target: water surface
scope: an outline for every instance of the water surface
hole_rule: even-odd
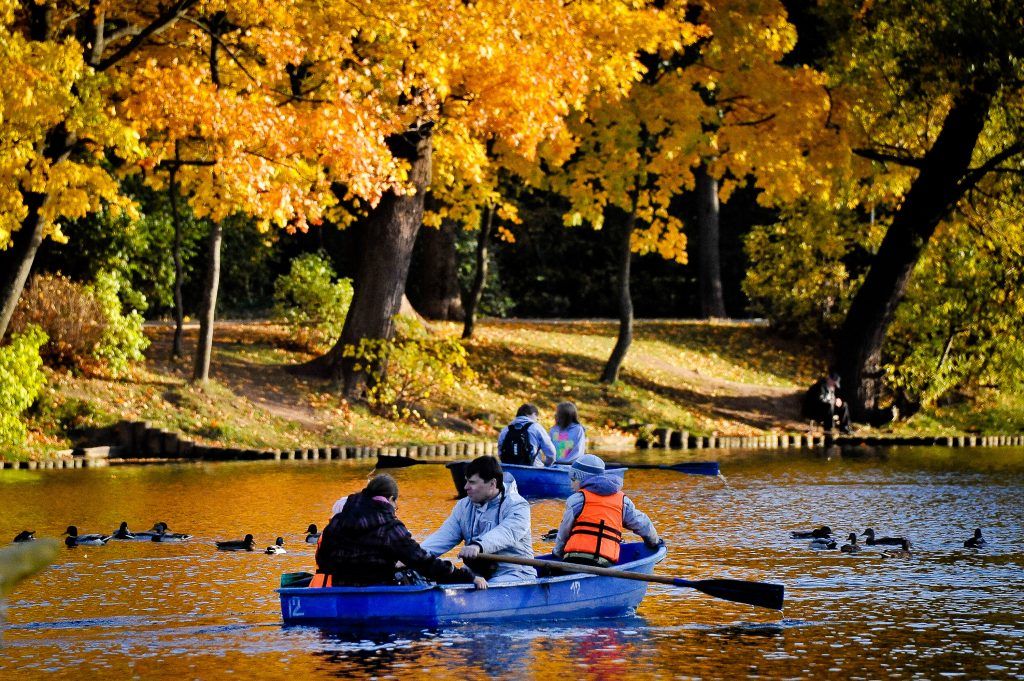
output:
[[[310,569],[314,547],[301,541],[310,521],[323,525],[336,498],[360,489],[370,471],[370,463],[230,463],[51,471],[5,471],[0,480],[0,539],[7,541],[22,529],[36,529],[39,536],[57,536],[71,523],[84,532],[112,531],[122,519],[141,530],[160,520],[195,537],[187,544],[112,542],[105,547],[64,549],[56,565],[14,593],[8,603],[0,665],[1,678],[143,678],[147,679],[496,677],[543,678],[568,675],[585,678],[805,678],[1019,678],[1024,675],[1024,529],[1024,450],[903,448],[808,454],[758,451],[722,456],[723,480],[664,471],[631,471],[626,492],[652,517],[669,545],[669,557],[657,572],[693,578],[721,576],[786,584],[786,609],[779,613],[722,601],[688,590],[652,585],[636,616],[620,620],[356,634],[282,625],[275,589],[280,572]],[[441,523],[452,506],[453,488],[444,466],[424,465],[393,471],[400,484],[399,515],[420,539]],[[905,534],[915,543],[910,560],[886,559],[874,548],[858,556],[812,551],[788,532],[821,524],[843,533],[874,527],[881,534]],[[264,547],[283,535],[289,554],[278,556],[215,552],[214,540],[240,538],[248,532]],[[559,522],[563,502],[547,499],[532,504],[536,551],[550,549],[538,537]],[[961,543],[979,525],[991,544],[979,551],[965,549]]]

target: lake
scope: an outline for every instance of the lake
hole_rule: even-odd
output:
[[[111,541],[107,546],[62,549],[56,565],[17,589],[8,601],[0,658],[1,678],[265,679],[474,677],[513,678],[737,678],[1022,678],[1024,671],[1024,450],[912,448],[832,450],[827,453],[783,451],[715,452],[726,480],[657,470],[630,471],[625,490],[656,523],[670,550],[655,572],[694,579],[721,577],[785,583],[786,607],[781,613],[718,600],[691,590],[652,585],[636,616],[614,621],[466,627],[359,635],[282,626],[276,587],[280,573],[312,569],[314,546],[302,542],[308,523],[325,524],[335,499],[361,489],[371,469],[370,462],[229,463],[38,471],[6,471],[0,474],[0,538],[8,542],[22,528],[55,538],[72,523],[84,532],[112,532],[123,519],[140,531],[159,521],[195,537],[184,545]],[[453,486],[443,465],[423,465],[391,471],[400,484],[399,515],[418,539],[441,524],[453,504]],[[856,556],[814,551],[788,533],[828,523],[840,536],[869,527],[913,540],[914,557],[894,560],[873,547]],[[545,499],[532,504],[535,551],[551,549],[539,536],[558,524],[565,502]],[[213,541],[240,538],[250,532],[263,548],[282,535],[287,555],[217,552]],[[982,527],[989,545],[979,551],[962,547],[975,528]]]

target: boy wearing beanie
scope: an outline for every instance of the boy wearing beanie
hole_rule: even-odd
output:
[[[628,529],[640,536],[650,548],[660,544],[657,532],[648,516],[635,508],[634,502],[621,492],[622,479],[605,475],[605,464],[598,456],[587,454],[574,461],[569,472],[574,492],[567,500],[564,514],[558,530],[553,554],[564,561],[606,567],[618,562],[623,530]]]

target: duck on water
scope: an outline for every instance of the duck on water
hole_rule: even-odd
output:
[[[840,549],[841,552],[850,554],[859,553],[862,549],[857,542],[857,537],[856,533],[852,532],[848,535],[848,540],[850,543],[842,545]]]
[[[218,550],[227,551],[253,551],[255,547],[254,537],[250,534],[246,534],[244,538],[240,540],[217,541],[216,546]]]
[[[976,528],[972,537],[964,541],[964,548],[978,548],[985,545],[987,542],[983,537],[981,528]]]
[[[877,537],[873,528],[868,528],[860,535],[867,537],[866,542],[868,546],[884,545],[891,546],[900,546],[907,539],[900,537]]]
[[[79,535],[77,526],[69,526],[64,534],[68,535],[65,540],[65,544],[69,547],[82,546],[98,546],[105,545],[110,539],[112,535],[94,534],[89,534]]]
[[[795,539],[826,539],[832,536],[832,529],[828,526],[823,526],[812,530],[800,530],[791,532],[791,537]]]

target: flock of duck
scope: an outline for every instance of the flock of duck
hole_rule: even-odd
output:
[[[842,553],[854,554],[860,552],[864,547],[858,543],[858,535],[854,532],[849,533],[847,539],[848,543],[839,546],[839,540],[833,537],[833,533],[830,527],[824,526],[811,530],[791,531],[791,537],[795,539],[810,539],[810,549],[819,550],[834,550],[838,548]],[[896,558],[910,558],[912,544],[907,538],[899,537],[877,536],[875,530],[868,527],[860,536],[866,537],[865,544],[869,546],[898,546],[899,548],[887,549],[882,552],[884,556]],[[963,542],[964,548],[979,548],[985,545],[987,541],[983,538],[981,528],[976,528],[973,536]]]
[[[117,530],[109,534],[80,534],[76,526],[69,526],[65,532],[65,543],[68,547],[85,546],[103,546],[110,540],[125,541],[145,541],[175,543],[189,541],[193,535],[171,532],[166,522],[156,522],[150,530],[134,532],[129,530],[127,522],[122,521]],[[855,554],[863,549],[855,532],[848,533],[847,543],[840,545],[829,526],[824,526],[811,530],[791,531],[791,537],[795,539],[809,539],[811,550],[839,550],[844,553]],[[907,538],[899,537],[877,536],[874,529],[868,528],[859,536],[866,537],[865,546],[875,546],[900,547],[883,550],[883,555],[895,558],[911,558],[911,543]],[[224,551],[255,551],[256,543],[252,534],[246,534],[242,540],[215,541],[216,549]],[[979,548],[987,544],[979,527],[972,537],[962,542],[965,548]],[[316,523],[307,526],[305,542],[315,545],[321,536]],[[286,554],[283,537],[277,537],[275,543],[264,550],[266,554]],[[35,531],[25,529],[12,540],[16,543],[30,541],[35,538]],[[557,530],[552,530],[542,538],[548,541],[553,540]]]
[[[76,526],[69,526],[63,534],[66,535],[65,544],[70,548],[81,546],[102,546],[112,540],[119,541],[144,541],[174,543],[184,542],[192,539],[192,535],[188,534],[171,532],[167,524],[161,521],[154,524],[150,530],[133,532],[129,530],[127,522],[122,521],[118,529],[109,534],[80,534]],[[224,551],[255,551],[256,543],[252,534],[247,534],[240,540],[215,541],[216,549]],[[316,544],[321,536],[316,524],[310,524],[306,531],[305,543]],[[264,550],[266,554],[286,554],[283,537],[277,537],[275,543]],[[24,530],[13,538],[14,544],[35,540],[35,530]]]

